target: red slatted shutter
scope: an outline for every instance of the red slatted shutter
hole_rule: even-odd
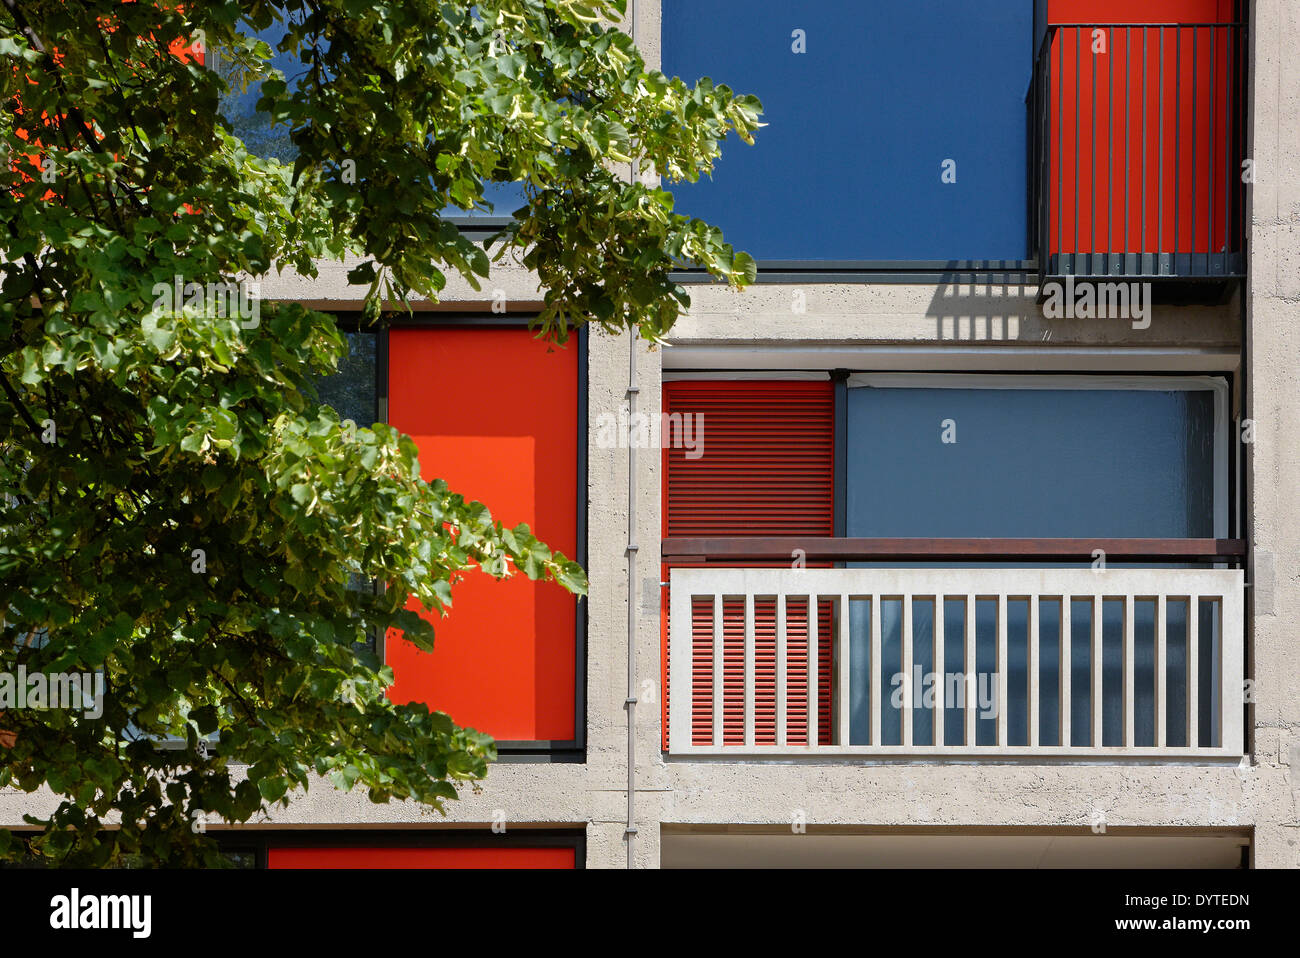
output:
[[[673,448],[664,436],[663,535],[667,537],[785,535],[829,536],[833,534],[833,387],[827,382],[730,381],[683,381],[664,384],[663,405],[668,416],[694,416],[695,449]],[[727,599],[723,604],[723,744],[744,744],[744,601]],[[757,744],[776,744],[776,611],[773,599],[755,599],[755,732]],[[792,599],[787,608],[787,742],[807,744],[808,605]],[[692,743],[714,745],[712,720],[714,640],[711,609],[706,601],[693,605],[692,663],[695,693],[692,711]],[[818,609],[818,735],[821,743],[831,742],[832,690],[832,602],[821,602]],[[669,589],[662,589],[662,724],[664,749],[668,741]],[[663,566],[663,580],[668,581],[671,566]]]

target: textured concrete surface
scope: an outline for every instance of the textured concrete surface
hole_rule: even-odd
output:
[[[1235,301],[1222,306],[1179,307],[1160,305],[1153,307],[1149,329],[1134,329],[1129,319],[1047,319],[1036,302],[1038,286],[903,285],[901,284],[758,285],[740,292],[716,285],[690,285],[691,310],[674,328],[672,341],[683,344],[702,342],[746,344],[798,342],[1022,346],[1028,349],[1044,347],[1122,345],[1134,348],[1178,347],[1206,349],[1239,347],[1239,307]]]
[[[1246,311],[1249,394],[1246,415],[1255,421],[1255,441],[1245,447],[1248,472],[1249,521],[1254,553],[1251,634],[1256,694],[1254,709],[1256,774],[1271,785],[1269,800],[1260,808],[1256,831],[1255,863],[1260,866],[1300,867],[1300,642],[1296,641],[1300,609],[1300,394],[1296,384],[1300,363],[1300,57],[1300,8],[1287,0],[1258,0],[1253,7],[1253,119],[1248,155],[1255,159],[1256,180],[1251,190],[1251,258]]]

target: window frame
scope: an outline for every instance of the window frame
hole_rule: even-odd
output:
[[[251,854],[254,859],[253,870],[268,870],[269,851],[274,848],[346,847],[351,848],[490,848],[497,846],[520,848],[574,848],[576,869],[586,869],[586,829],[580,824],[574,828],[555,827],[533,829],[517,828],[498,834],[486,827],[454,830],[393,826],[379,831],[339,827],[321,827],[308,830],[277,831],[236,827],[213,829],[209,832],[222,852]]]
[[[389,352],[388,333],[391,329],[466,328],[527,328],[535,317],[535,313],[505,314],[485,314],[480,312],[422,311],[410,314],[384,314],[377,323],[366,324],[358,311],[342,311],[337,308],[330,310],[341,330],[352,331],[374,329],[379,337],[376,346],[377,406],[383,423],[389,423]],[[575,597],[574,661],[574,735],[573,739],[497,740],[498,762],[531,762],[584,763],[586,759],[587,702],[586,697],[588,625],[587,604]],[[588,441],[589,423],[588,382],[588,332],[585,326],[575,331],[569,348],[577,349],[577,406],[575,419],[577,459],[575,554],[572,558],[586,570],[588,563]],[[381,636],[376,645],[383,661],[384,640]]]
[[[1164,391],[1210,391],[1213,395],[1214,422],[1213,443],[1213,538],[1229,538],[1230,472],[1228,450],[1228,428],[1230,409],[1230,384],[1226,377],[1205,376],[1160,376],[1156,375],[960,373],[937,372],[895,373],[850,372],[844,377],[846,389],[858,387],[946,389]],[[847,451],[847,415],[842,426],[837,416],[837,433],[842,433]],[[841,476],[840,462],[837,457],[837,481]],[[842,514],[837,508],[837,522]]]

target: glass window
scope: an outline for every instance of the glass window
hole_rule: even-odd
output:
[[[1019,259],[1027,256],[1026,207],[1027,96],[1032,70],[1032,4],[1023,0],[909,0],[905,3],[864,3],[859,0],[826,0],[811,7],[777,0],[663,0],[663,71],[692,83],[705,76],[763,100],[765,123],[751,148],[731,137],[710,181],[674,186],[677,210],[721,226],[730,242],[761,260],[958,260]]]
[[[219,101],[219,110],[232,126],[234,134],[242,139],[250,153],[292,164],[297,155],[296,148],[290,139],[290,127],[283,123],[273,125],[268,114],[257,111],[256,106],[261,94],[261,82],[252,82],[244,89],[233,79],[230,59],[222,57],[220,50],[213,50],[208,59],[210,67],[226,79],[230,89]],[[246,34],[266,42],[272,50],[271,66],[283,73],[290,88],[294,87],[305,66],[292,54],[278,52],[277,47],[286,34],[284,23],[274,23],[265,29]]]
[[[377,353],[378,333],[372,330],[352,330],[343,332],[348,344],[348,355],[340,361],[338,372],[318,379],[316,383],[320,402],[331,407],[343,421],[350,419],[359,427],[368,428],[379,422]],[[377,592],[379,588],[377,581],[358,575],[353,575],[349,587],[359,591]],[[381,644],[375,629],[367,629],[366,641],[360,646],[379,654]]]
[[[1227,533],[1222,456],[1227,441],[1215,431],[1222,423],[1221,390],[1210,380],[1099,380],[1095,389],[1064,377],[1000,377],[997,385],[980,386],[980,377],[882,375],[851,376],[847,407],[847,535],[852,537],[1021,538],[1208,538]],[[1072,737],[1068,743],[1053,741],[1053,723],[1039,719],[1043,745],[1123,745],[1123,606],[1108,598],[1102,608],[1102,742],[1090,742],[1088,659],[1092,603],[1072,603]],[[1007,598],[1007,674],[997,678],[997,601],[983,598],[975,602],[974,669],[982,682],[1006,681],[1008,745],[1029,744],[1029,600]],[[1145,600],[1134,606],[1135,746],[1155,745],[1155,601]],[[901,601],[881,601],[882,676],[871,691],[882,696],[882,742],[901,743],[902,711],[889,700],[891,678],[901,671]],[[1222,633],[1210,612],[1201,609],[1201,745],[1214,745],[1214,686]],[[1171,730],[1181,723],[1188,701],[1175,678],[1188,674],[1177,636],[1186,632],[1187,609],[1169,605],[1171,690],[1167,703]],[[964,610],[961,600],[945,601],[945,669],[963,672]],[[869,739],[868,678],[856,668],[850,734],[854,745]],[[870,609],[851,604],[852,661],[866,662]],[[930,648],[934,612],[913,609],[914,651]],[[996,744],[996,717],[984,711],[975,723],[975,746]],[[1040,683],[1040,706],[1049,716],[1059,709],[1058,688],[1051,677]],[[1044,599],[1040,612],[1044,637],[1059,629],[1060,612]],[[962,742],[960,714],[945,714],[945,741]],[[929,715],[913,725],[917,744],[933,742]],[[1039,667],[1055,674],[1054,645],[1047,641]]]
[[[342,420],[352,419],[359,427],[369,428],[378,420],[377,335],[374,331],[345,331],[348,344],[348,355],[340,361],[338,371],[317,381],[320,402],[334,409]]]
[[[269,114],[256,110],[261,88],[260,82],[249,83],[245,90],[234,80],[230,59],[222,57],[220,51],[212,51],[208,58],[209,66],[225,78],[231,89],[220,99],[219,110],[251,153],[267,158],[274,158],[285,164],[293,164],[298,154],[290,135],[291,129],[286,123],[272,124]],[[507,218],[525,202],[521,183],[488,183],[484,184],[484,201],[491,209],[464,210],[451,205],[444,209],[444,215],[455,218]],[[293,54],[279,52],[278,47],[287,32],[285,24],[277,22],[262,30],[244,34],[265,41],[274,51],[269,64],[282,73],[291,91],[308,67]]]
[[[1215,533],[1215,393],[1209,388],[902,388],[880,385],[850,388],[848,399],[847,535],[867,537],[1213,537]]]

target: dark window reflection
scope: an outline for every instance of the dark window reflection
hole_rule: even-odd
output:
[[[359,427],[369,428],[379,420],[378,406],[377,333],[373,331],[344,331],[349,353],[340,361],[337,373],[318,379],[316,383],[320,402],[331,407],[342,420],[352,420]],[[378,587],[374,580],[358,575],[352,575],[349,588],[358,591],[375,592]],[[357,646],[376,653],[380,650],[376,630],[367,628],[365,641]]]
[[[320,402],[333,408],[342,420],[351,419],[360,427],[370,427],[378,420],[377,361],[377,334],[372,331],[351,331],[344,333],[348,343],[348,355],[340,361],[338,372],[317,381]]]
[[[292,141],[290,126],[283,122],[272,124],[269,114],[256,110],[261,93],[261,82],[255,82],[242,89],[228,56],[224,58],[220,50],[211,50],[207,58],[208,67],[226,79],[230,89],[219,101],[220,112],[230,124],[233,133],[241,139],[250,153],[290,165],[297,159],[298,149]],[[454,218],[508,218],[525,203],[522,183],[484,182],[483,201],[487,208],[466,210],[450,205],[443,209],[443,215]],[[273,52],[269,65],[282,73],[290,91],[295,89],[309,67],[292,52],[281,53],[278,49],[287,32],[285,23],[274,23],[265,29],[244,34],[266,42]],[[321,39],[322,48],[328,48],[328,42]]]
[[[285,164],[292,164],[297,155],[297,150],[290,138],[290,127],[284,123],[272,125],[269,115],[257,111],[256,106],[261,94],[261,82],[251,83],[243,90],[234,77],[230,58],[222,56],[220,49],[209,53],[208,66],[226,79],[231,90],[220,99],[219,108],[221,113],[231,125],[234,134],[242,140],[250,153],[266,158],[274,158]],[[277,46],[284,37],[287,28],[281,23],[274,23],[265,29],[248,34],[267,43],[273,52],[270,65],[283,73],[289,88],[293,89],[298,78],[305,69],[304,64],[291,54],[277,52]]]

